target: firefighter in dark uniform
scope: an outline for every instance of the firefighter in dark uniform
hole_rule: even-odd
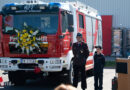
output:
[[[75,38],[77,38],[77,42],[73,44],[72,50],[73,52],[74,57],[73,58],[73,65],[74,73],[73,86],[77,87],[78,83],[78,80],[79,72],[81,72],[81,88],[84,90],[87,88],[86,78],[85,67],[86,61],[89,55],[89,52],[87,44],[82,41],[82,34],[81,33],[77,33],[77,37]]]
[[[95,90],[102,90],[103,89],[102,84],[103,86],[103,70],[105,63],[105,58],[103,54],[102,53],[102,49],[101,51],[102,47],[100,46],[95,46],[96,50],[96,51],[94,55],[94,84]]]

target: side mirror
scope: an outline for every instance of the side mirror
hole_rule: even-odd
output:
[[[68,29],[69,32],[74,32],[74,30],[73,26],[69,26]]]
[[[59,38],[62,39],[66,36],[64,35],[60,35]]]
[[[66,12],[65,11],[61,11],[61,13],[64,17],[66,14]]]

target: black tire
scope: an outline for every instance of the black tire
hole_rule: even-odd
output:
[[[26,82],[25,72],[19,71],[9,71],[8,73],[8,77],[10,82],[15,85],[24,85]]]
[[[73,70],[73,62],[71,60],[70,66],[70,70],[67,71],[67,77],[66,75],[67,80],[66,78],[68,84],[73,84],[74,73]]]
[[[8,73],[8,78],[11,83],[14,83],[14,72],[10,71]]]
[[[86,76],[89,77],[94,76],[94,72],[92,68],[91,70],[86,71]]]

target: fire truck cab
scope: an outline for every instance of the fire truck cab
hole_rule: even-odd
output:
[[[54,73],[59,73],[63,72],[67,73],[68,80],[71,84],[73,81],[73,68],[72,64],[73,62],[71,60],[73,56],[72,49],[72,44],[77,41],[76,40],[76,34],[79,32],[83,34],[83,40],[87,43],[90,53],[90,55],[87,60],[86,65],[86,70],[94,69],[93,68],[93,55],[95,51],[94,47],[93,46],[97,45],[101,45],[102,47],[102,31],[101,18],[98,13],[97,10],[94,9],[89,6],[84,5],[79,2],[54,3],[47,3],[38,1],[32,2],[34,1],[27,1],[29,2],[21,3],[13,3],[4,5],[0,14],[0,70],[4,70],[4,71],[8,72],[9,78],[10,81],[15,84],[21,84],[25,83],[26,79],[31,78],[32,75],[37,76],[50,75]]]

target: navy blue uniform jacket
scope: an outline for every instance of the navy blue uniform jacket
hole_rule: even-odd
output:
[[[95,52],[94,57],[94,73],[103,73],[103,69],[105,64],[105,58],[103,54],[98,55],[97,52]]]
[[[86,59],[88,58],[89,54],[89,52],[87,44],[83,42],[80,43],[82,44],[75,43],[73,44],[72,49],[74,57],[71,59],[73,59],[73,63],[74,65],[78,65],[82,66],[86,64]]]

